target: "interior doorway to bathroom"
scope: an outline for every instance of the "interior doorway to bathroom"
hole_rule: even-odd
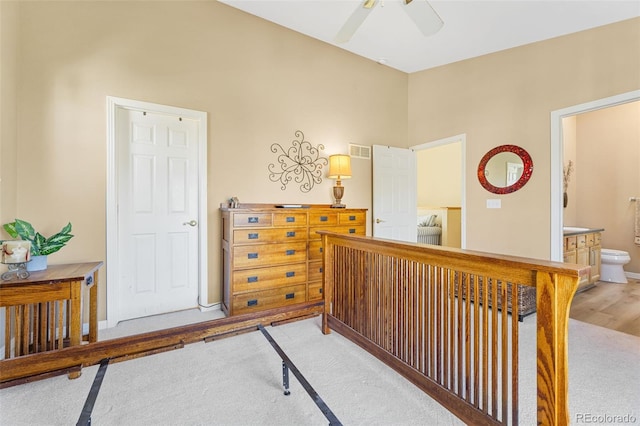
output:
[[[552,260],[562,261],[562,226],[584,226],[605,228],[603,235],[603,247],[630,251],[637,250],[633,243],[633,211],[635,206],[628,199],[637,195],[640,185],[637,168],[639,153],[637,116],[640,105],[640,90],[552,112],[551,159],[551,248]],[[570,159],[573,163],[573,172],[569,179],[567,208],[563,208],[563,168],[567,166]],[[638,265],[630,265],[630,271],[640,271],[640,260]]]

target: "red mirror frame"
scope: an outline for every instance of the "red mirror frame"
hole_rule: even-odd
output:
[[[520,147],[515,145],[501,145],[491,150],[484,155],[479,164],[477,172],[477,175],[481,185],[489,192],[497,194],[507,194],[517,191],[525,185],[531,177],[533,169],[533,164],[530,156],[527,151]],[[485,175],[485,169],[488,162],[494,156],[503,152],[510,152],[519,156],[523,163],[523,171],[521,176],[517,182],[509,186],[503,187],[497,187],[489,183]]]

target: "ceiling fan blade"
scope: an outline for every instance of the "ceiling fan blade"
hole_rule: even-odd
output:
[[[432,35],[438,32],[444,24],[443,21],[427,0],[404,0],[405,5],[402,8],[414,22],[420,31],[426,36]]]
[[[337,43],[345,43],[349,41],[368,16],[368,15],[373,9],[375,1],[365,0],[364,3],[360,4],[357,8],[351,15],[339,31],[334,40]]]

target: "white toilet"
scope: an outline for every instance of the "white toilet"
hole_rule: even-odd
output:
[[[627,279],[622,265],[629,263],[631,259],[628,252],[619,250],[607,249],[601,249],[601,274],[600,281],[619,283],[628,283]]]

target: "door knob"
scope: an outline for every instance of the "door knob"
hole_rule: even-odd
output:
[[[385,221],[378,218],[376,219],[376,223],[380,223],[385,222]]]
[[[183,225],[189,225],[193,227],[194,227],[199,223],[195,220],[192,220],[188,222],[184,222]]]

